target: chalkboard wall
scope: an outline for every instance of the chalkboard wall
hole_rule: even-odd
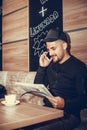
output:
[[[0,0],[0,70],[2,70],[2,0]]]
[[[39,58],[42,53],[45,49],[45,42],[44,44],[43,40],[45,37],[49,29],[57,27],[58,28],[61,30],[63,30],[63,26],[62,13],[62,0],[54,0],[56,1],[50,0],[29,0],[29,6],[30,4],[29,10],[30,14],[29,12],[29,24],[30,22],[29,29],[29,33],[30,31],[29,35],[30,39],[29,38],[30,42],[29,40],[30,46],[30,58],[29,56],[30,62],[30,71],[36,71],[38,67],[39,63]]]

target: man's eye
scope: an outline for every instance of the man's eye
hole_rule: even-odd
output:
[[[56,48],[52,48],[52,50],[56,50]]]

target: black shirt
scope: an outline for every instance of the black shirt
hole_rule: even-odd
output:
[[[78,115],[78,114],[82,108],[86,105],[86,90],[85,92],[86,84],[86,79],[87,71],[86,67],[84,63],[73,56],[71,56],[68,60],[61,64],[60,65],[57,61],[56,63],[52,62],[50,64],[48,67],[39,67],[36,75],[34,83],[38,83],[45,84],[45,86],[49,85],[49,89],[51,93],[55,96],[59,96],[65,99],[65,105],[64,110],[69,113],[72,113]],[[47,107],[48,106],[52,106],[46,98],[44,101]]]

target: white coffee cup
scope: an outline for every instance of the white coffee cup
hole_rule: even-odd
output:
[[[16,94],[7,94],[9,95],[5,95],[5,102],[10,105],[11,105],[15,104],[16,100]]]

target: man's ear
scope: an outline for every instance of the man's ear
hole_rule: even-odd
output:
[[[67,48],[67,43],[65,42],[63,42],[63,49],[66,50]]]

